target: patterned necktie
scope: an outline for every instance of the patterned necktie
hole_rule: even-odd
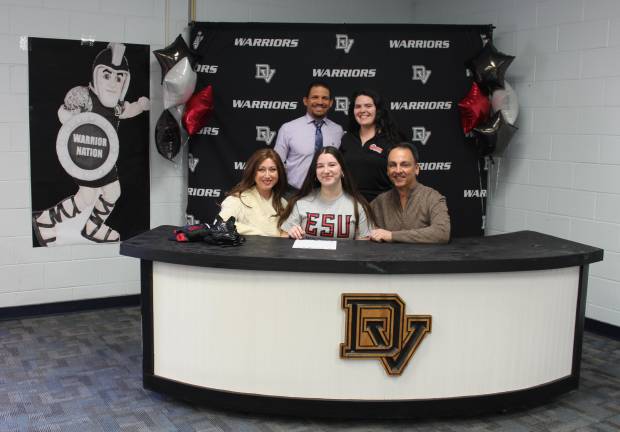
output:
[[[323,136],[321,131],[321,127],[325,124],[325,120],[314,120],[314,123],[316,127],[315,138],[315,152],[320,152],[323,147]]]

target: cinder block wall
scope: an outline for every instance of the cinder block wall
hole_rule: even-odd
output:
[[[87,245],[46,248],[32,248],[31,229],[28,95],[27,36],[39,37],[77,39],[90,36],[96,40],[149,44],[152,50],[163,47],[183,29],[187,22],[188,7],[186,1],[170,1],[167,15],[165,0],[79,0],[11,0],[1,2],[0,11],[0,307],[6,307],[135,294],[139,292],[139,265],[137,260],[119,256],[118,245]],[[155,226],[165,223],[177,224],[182,221],[185,177],[181,166],[167,162],[157,154],[151,141],[151,224]],[[162,104],[159,66],[151,54],[151,140],[156,121],[163,108]],[[169,30],[170,40],[165,40],[166,26]],[[37,145],[56,145],[52,142]]]
[[[496,26],[495,37],[497,47],[504,52],[515,55],[516,59],[509,69],[507,77],[518,94],[521,110],[517,124],[520,128],[505,154],[493,168],[489,203],[488,234],[527,229],[539,231],[600,247],[605,249],[605,261],[591,266],[588,291],[587,317],[620,326],[620,2],[612,0],[482,0],[467,2],[452,0],[438,0],[433,2],[415,1],[416,20],[422,22],[459,23],[491,23]]]

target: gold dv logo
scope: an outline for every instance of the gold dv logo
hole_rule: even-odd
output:
[[[346,312],[346,329],[345,342],[340,345],[340,358],[373,358],[380,359],[385,371],[390,375],[400,375],[412,357],[427,333],[431,332],[432,317],[428,315],[405,315],[405,302],[396,294],[342,294],[342,307]]]

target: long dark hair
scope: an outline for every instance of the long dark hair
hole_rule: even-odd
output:
[[[395,143],[402,140],[403,137],[391,115],[390,111],[387,106],[387,102],[376,92],[370,89],[362,89],[353,93],[348,113],[349,121],[348,132],[359,136],[360,126],[357,122],[354,115],[355,101],[358,96],[366,96],[371,98],[376,108],[375,125],[377,134],[384,134],[390,143]]]
[[[309,170],[299,191],[289,200],[286,208],[280,217],[279,222],[280,226],[290,215],[298,200],[309,195],[316,189],[320,189],[321,185],[316,175],[317,163],[319,156],[323,154],[330,154],[335,158],[340,166],[343,175],[341,182],[343,191],[352,197],[354,201],[354,213],[356,222],[355,229],[357,233],[359,222],[359,216],[358,205],[361,205],[367,217],[369,224],[374,224],[374,215],[367,201],[358,190],[347,167],[344,162],[341,152],[336,148],[332,146],[327,146],[316,152],[312,160]]]
[[[280,216],[284,210],[281,201],[287,186],[287,181],[285,169],[280,156],[271,148],[258,149],[253,153],[246,163],[245,168],[243,172],[241,181],[234,186],[228,193],[229,196],[238,196],[243,204],[250,209],[251,207],[242,201],[241,194],[256,185],[255,180],[257,171],[261,163],[267,159],[271,159],[275,163],[278,174],[278,180],[272,189],[272,202],[273,206],[276,211],[276,216]]]

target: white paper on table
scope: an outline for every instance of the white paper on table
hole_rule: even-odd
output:
[[[321,240],[313,240],[304,239],[300,240],[296,240],[293,245],[292,248],[315,249],[336,250],[337,245],[337,241]]]

